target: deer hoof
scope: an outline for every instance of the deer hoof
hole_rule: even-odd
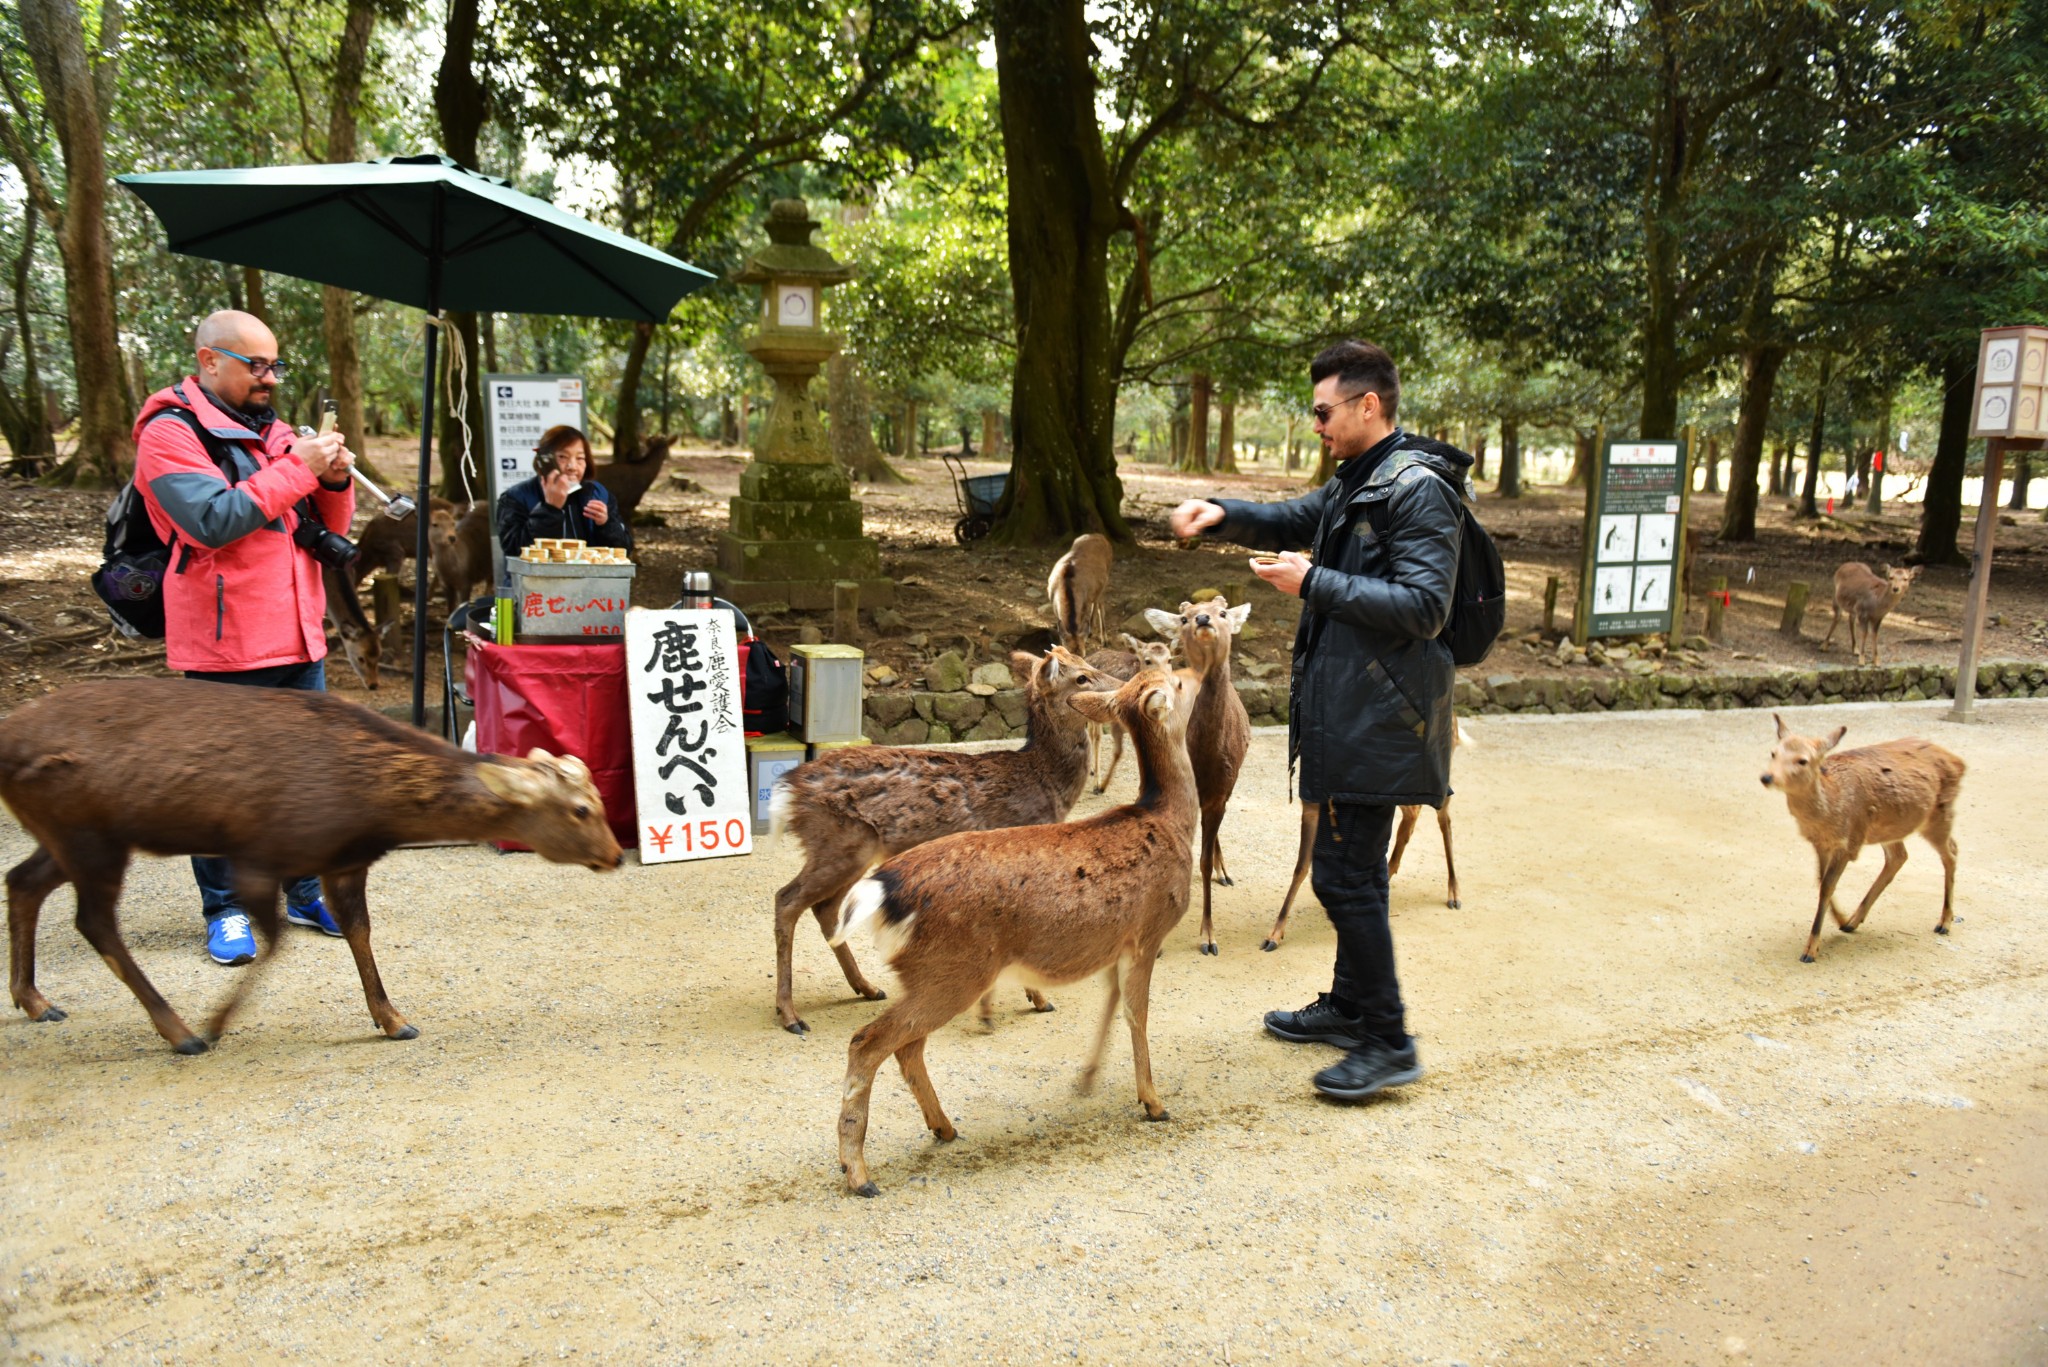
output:
[[[809,1034],[809,1026],[800,1019],[783,1026],[788,1032],[799,1036],[803,1036]]]
[[[1272,952],[1278,949],[1279,943],[1270,938],[1262,941],[1260,948],[1265,952]]]
[[[959,1133],[956,1129],[949,1127],[945,1129],[934,1129],[932,1132],[937,1142],[946,1143],[953,1142],[959,1138]]]
[[[1946,936],[1950,933],[1950,928],[1946,925],[1938,925],[1935,929],[1935,933]],[[57,1011],[54,1017],[47,1015],[43,1019],[63,1019],[63,1014]]]
[[[1854,924],[1848,923],[1843,923],[1839,928],[1842,934],[1854,934],[1857,928]]]
[[[210,1046],[206,1040],[197,1036],[189,1036],[184,1040],[180,1041],[174,1047],[176,1053],[183,1055],[195,1055],[202,1054],[208,1051]]]
[[[879,1196],[879,1187],[871,1180],[854,1189],[855,1195],[865,1198],[873,1198]]]
[[[1809,953],[1801,955],[1800,962],[1808,964],[1816,962],[1815,956]]]
[[[67,1019],[67,1012],[51,1004],[42,1013],[34,1017],[35,1021],[42,1023],[51,1023],[60,1022]]]
[[[1162,1109],[1156,1114],[1146,1113],[1145,1118],[1148,1123],[1152,1123],[1165,1122],[1171,1119],[1170,1113]]]
[[[1035,1005],[1032,1009],[1034,1013],[1049,1013],[1056,1010],[1056,1004],[1046,1001],[1041,1004]],[[1945,929],[1939,933],[1946,933]]]
[[[1456,898],[1449,898],[1445,904],[1448,909],[1461,909],[1461,900]]]
[[[1199,945],[1199,952],[1205,955],[1216,956],[1220,956],[1220,952],[1218,947],[1215,943],[1212,942]]]
[[[412,1040],[418,1038],[419,1032],[417,1027],[407,1023],[399,1030],[391,1034],[387,1037],[394,1040]]]
[[[887,1000],[887,994],[885,990],[871,987],[858,993],[863,999],[871,1001]]]

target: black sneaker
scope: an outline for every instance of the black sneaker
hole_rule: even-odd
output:
[[[1313,1085],[1320,1094],[1344,1101],[1361,1101],[1384,1089],[1417,1081],[1423,1074],[1412,1037],[1404,1047],[1396,1050],[1379,1041],[1371,1041],[1354,1048],[1344,1059],[1315,1075]]]
[[[1267,1031],[1276,1037],[1290,1042],[1330,1044],[1340,1048],[1355,1049],[1366,1043],[1370,1038],[1361,1021],[1346,1015],[1330,1003],[1328,993],[1323,993],[1312,1003],[1297,1011],[1271,1011],[1264,1016],[1264,1025]]]

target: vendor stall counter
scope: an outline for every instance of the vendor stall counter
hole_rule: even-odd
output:
[[[481,753],[523,756],[536,747],[557,755],[575,755],[590,768],[609,826],[624,847],[636,845],[637,832],[623,642],[619,639],[573,644],[501,645],[470,636],[464,667],[466,686],[474,707],[477,749]]]

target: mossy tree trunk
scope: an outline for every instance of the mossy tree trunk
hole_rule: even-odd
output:
[[[1234,454],[1235,438],[1235,401],[1230,399],[1220,399],[1217,404],[1218,424],[1215,457],[1211,464],[1213,470],[1223,473],[1237,473],[1238,469]]]
[[[1718,539],[1725,542],[1751,542],[1755,540],[1759,474],[1775,382],[1786,353],[1783,347],[1763,346],[1744,352],[1742,359],[1742,386],[1737,427],[1730,455],[1728,485]]]
[[[1963,566],[1969,563],[1958,547],[1964,476],[1970,440],[1968,434],[1976,380],[1976,350],[1974,341],[1950,356],[1942,368],[1943,403],[1936,454],[1928,476],[1923,497],[1921,524],[1914,549],[1907,557],[1908,562]]]
[[[1018,344],[1012,383],[1013,468],[991,537],[1001,544],[1042,545],[1096,531],[1126,544],[1135,538],[1121,514],[1122,491],[1112,450],[1116,379],[1108,272],[1108,243],[1119,227],[1119,211],[1096,118],[1091,39],[1083,0],[992,0],[990,10],[997,66],[1007,186],[1008,257],[1014,295]]]

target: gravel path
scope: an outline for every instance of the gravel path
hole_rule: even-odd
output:
[[[374,1036],[344,946],[301,930],[217,1052],[179,1059],[69,926],[70,894],[53,897],[40,933],[40,982],[71,1020],[0,1023],[0,1351],[4,1361],[611,1362],[1408,1362],[2040,1361],[2048,1356],[2048,1069],[2039,789],[2048,702],[2005,702],[1958,729],[1932,704],[1808,709],[1793,721],[1811,732],[1846,721],[1850,743],[1925,734],[1965,756],[1957,933],[1936,938],[1940,864],[1921,843],[1861,934],[1826,936],[1818,965],[1799,964],[1814,870],[1780,798],[1758,788],[1771,723],[1751,713],[1480,719],[1458,761],[1462,912],[1443,908],[1441,851],[1427,822],[1395,887],[1397,949],[1428,1078],[1364,1108],[1319,1103],[1307,1076],[1334,1054],[1263,1037],[1258,1016],[1327,985],[1332,936],[1311,899],[1279,953],[1257,952],[1292,867],[1296,826],[1278,733],[1259,733],[1224,836],[1239,886],[1218,892],[1219,960],[1195,955],[1193,917],[1175,932],[1154,982],[1153,1061],[1172,1124],[1141,1123],[1119,1030],[1095,1096],[1073,1094],[1098,991],[1070,986],[1043,1017],[1010,993],[991,1034],[966,1017],[933,1038],[929,1066],[962,1140],[935,1146],[894,1069],[879,1075],[868,1150],[882,1198],[843,1195],[832,1136],[846,1037],[878,1008],[850,998],[815,930],[799,927],[796,997],[815,1033],[803,1041],[773,1028],[769,900],[796,857],[773,841],[752,859],[592,874],[466,848],[400,852],[371,878],[384,978],[420,1040]],[[218,994],[184,861],[142,860],[124,899],[131,946],[190,1020]],[[17,862],[27,842],[0,816],[0,860]],[[1881,861],[1870,855],[1844,881],[1856,898]]]

